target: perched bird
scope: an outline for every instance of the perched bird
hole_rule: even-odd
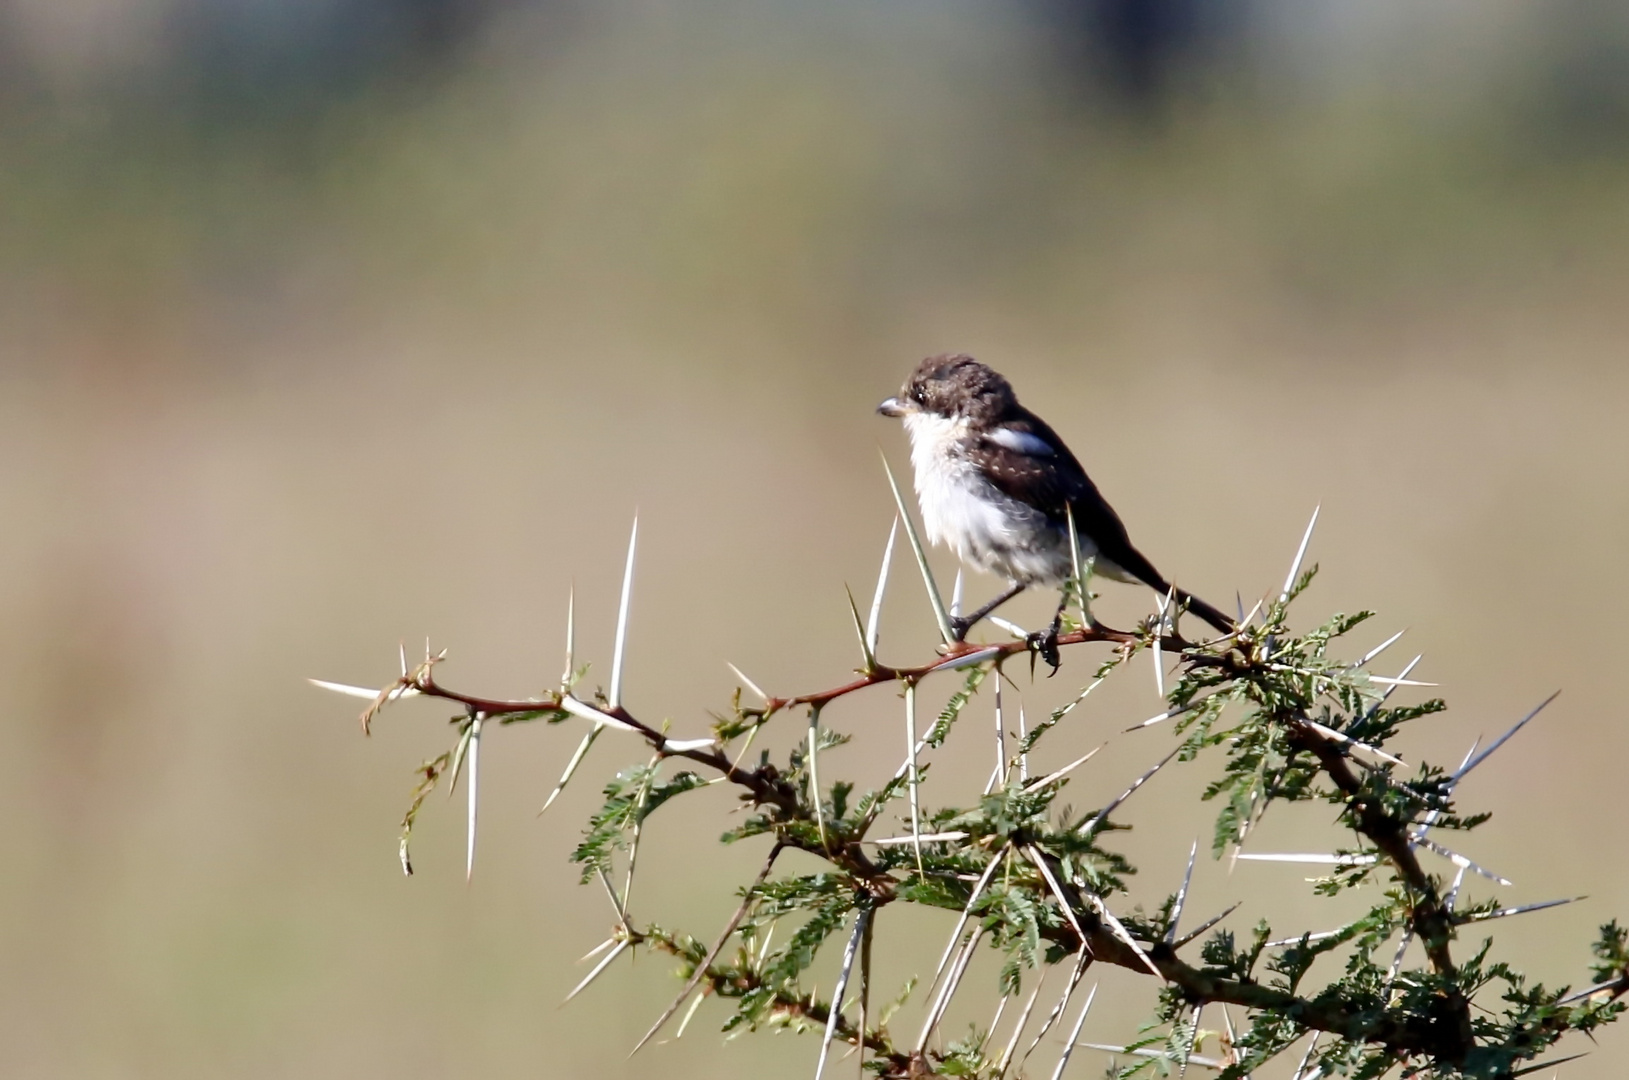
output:
[[[906,381],[899,395],[881,402],[878,413],[902,419],[910,439],[916,490],[929,539],[949,546],[966,565],[1006,577],[1011,587],[968,617],[952,620],[956,638],[1028,586],[1063,583],[1074,571],[1067,524],[1072,513],[1082,560],[1092,558],[1094,573],[1120,582],[1142,582],[1164,596],[1174,588],[1130,542],[1125,527],[1065,444],[1046,423],[1019,403],[1009,382],[994,370],[968,356],[947,354],[924,359]],[[1232,632],[1234,623],[1216,608],[1179,588],[1173,591],[1177,601],[1222,633]],[[1053,667],[1062,605],[1049,633],[1038,644]]]

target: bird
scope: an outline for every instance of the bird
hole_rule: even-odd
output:
[[[876,409],[882,415],[902,419],[911,444],[914,484],[926,531],[932,543],[949,546],[966,566],[1005,577],[1010,588],[968,616],[951,619],[952,634],[959,642],[975,624],[1028,587],[1060,584],[1074,575],[1074,563],[1068,528],[1073,519],[1081,560],[1091,559],[1094,574],[1122,582],[1143,584],[1175,600],[1224,635],[1236,629],[1232,620],[1212,605],[1170,583],[1131,542],[1125,526],[1062,439],[1041,418],[1020,404],[1009,381],[990,367],[965,354],[941,354],[921,360],[896,396],[884,400]],[[1033,642],[1055,670],[1056,642],[1064,606],[1061,602],[1050,630]]]

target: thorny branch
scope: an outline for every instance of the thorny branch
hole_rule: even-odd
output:
[[[1179,959],[1170,944],[1151,941],[1145,951],[1162,977],[1191,1004],[1224,1003],[1281,1014],[1308,1028],[1352,1041],[1379,1044],[1401,1056],[1424,1055],[1462,1061],[1472,1044],[1468,1002],[1459,994],[1444,1002],[1441,1020],[1398,1019],[1389,1014],[1355,1014],[1338,1003],[1326,1004],[1277,990],[1248,979],[1225,978]],[[1282,717],[1296,747],[1312,754],[1335,785],[1352,800],[1359,831],[1391,861],[1413,897],[1412,923],[1438,973],[1451,976],[1456,971],[1447,946],[1455,923],[1432,879],[1424,872],[1409,841],[1408,824],[1363,798],[1364,785],[1345,747],[1292,715]],[[645,740],[659,756],[687,759],[740,787],[753,805],[772,808],[780,825],[809,819],[796,789],[769,764],[743,770],[719,747],[675,746],[668,736],[620,705],[597,710]],[[767,700],[758,722],[796,706],[820,707],[842,697],[874,686],[920,680],[933,673],[1003,659],[1029,650],[1027,641],[985,646],[962,645],[948,656],[911,668],[874,664],[856,679],[826,690]],[[1083,946],[1099,962],[1148,974],[1143,955],[1105,928],[1091,906],[1070,886],[1064,886],[1073,918],[1044,935],[1070,950]],[[777,829],[777,847],[794,847],[825,859],[863,883],[877,907],[891,902],[905,879],[880,869],[862,848],[863,832],[851,832],[829,847],[809,842]],[[567,714],[565,692],[533,700],[497,700],[456,691],[437,683],[431,662],[400,679],[395,688],[456,703],[469,712],[491,718],[524,714]],[[1250,661],[1237,652],[1197,654],[1193,643],[1172,635],[1161,638],[1162,649],[1193,661],[1225,668],[1232,677],[1248,676]],[[1060,635],[1060,647],[1100,642],[1127,648],[1147,637],[1098,626]],[[708,967],[710,958],[697,969],[693,981],[707,980],[714,991],[745,992],[741,972]],[[813,999],[781,995],[774,1009],[825,1024],[828,1011]],[[880,1030],[866,1033],[867,1046],[884,1057],[904,1059]],[[846,1021],[839,1020],[837,1038],[852,1043],[858,1035]],[[675,952],[673,945],[641,935],[644,940]],[[1081,942],[1070,924],[1082,927],[1086,939]]]
[[[1233,633],[1200,644],[1184,640],[1162,616],[1130,634],[1093,623],[1057,636],[1056,645],[1111,644],[1117,653],[1079,697],[1025,735],[1020,717],[1019,754],[991,777],[1006,786],[993,805],[1012,807],[1038,798],[1003,824],[994,817],[932,836],[917,831],[915,753],[932,738],[941,738],[986,669],[999,673],[1004,660],[1037,649],[1031,639],[979,646],[948,639],[936,659],[910,668],[884,665],[876,660],[876,619],[889,562],[886,553],[869,626],[862,626],[857,605],[850,601],[864,661],[856,678],[829,689],[782,698],[766,694],[741,675],[743,683],[765,699],[760,709],[737,707],[735,721],[718,725],[714,739],[675,740],[622,705],[620,674],[633,564],[633,540],[624,577],[611,690],[591,703],[574,695],[572,620],[568,614],[566,671],[559,690],[532,700],[502,700],[467,694],[440,685],[434,674],[443,655],[431,655],[409,672],[404,655],[400,679],[376,693],[324,682],[321,686],[374,699],[362,715],[363,730],[383,705],[408,696],[426,696],[458,704],[465,737],[458,750],[426,764],[405,827],[447,765],[455,784],[464,752],[484,721],[581,718],[595,725],[559,784],[562,788],[593,737],[607,726],[634,735],[655,751],[649,766],[634,772],[637,795],[630,803],[616,785],[607,788],[607,807],[592,824],[599,848],[586,841],[579,851],[608,889],[620,921],[611,952],[577,989],[584,987],[623,950],[640,943],[683,958],[692,970],[685,988],[640,1044],[652,1037],[695,990],[742,1002],[734,1023],[820,1024],[831,1038],[869,1050],[872,1067],[883,1077],[920,1077],[936,1071],[924,1048],[972,950],[986,930],[1015,933],[988,904],[964,945],[916,1050],[906,1054],[889,1039],[884,1020],[867,1027],[872,916],[897,899],[961,911],[954,946],[998,863],[1004,866],[1001,902],[1032,906],[1018,924],[1052,947],[1046,959],[1074,956],[1162,978],[1175,1039],[1182,1008],[1196,1010],[1183,1043],[1165,1056],[1186,1063],[1198,1042],[1197,1010],[1210,1003],[1240,1005],[1263,1019],[1240,1040],[1228,1035],[1226,1079],[1238,1078],[1309,1031],[1334,1035],[1317,1075],[1332,1067],[1364,1078],[1380,1076],[1398,1064],[1435,1074],[1506,1080],[1530,1070],[1514,1068],[1570,1030],[1587,1031],[1616,1017],[1618,999],[1629,992],[1629,934],[1610,923],[1597,946],[1596,985],[1572,996],[1522,989],[1522,977],[1501,964],[1487,966],[1481,953],[1457,967],[1449,949],[1457,927],[1475,920],[1549,907],[1551,903],[1454,913],[1458,882],[1447,892],[1421,867],[1416,848],[1454,855],[1422,837],[1433,822],[1467,828],[1478,820],[1444,819],[1452,787],[1472,761],[1445,782],[1427,817],[1418,816],[1430,791],[1414,781],[1404,784],[1352,753],[1358,746],[1398,766],[1403,761],[1356,740],[1386,700],[1365,708],[1344,733],[1312,718],[1312,702],[1334,687],[1321,649],[1367,616],[1341,617],[1293,643],[1279,639],[1287,606],[1312,577],[1299,570],[1312,531],[1310,525],[1278,601],[1256,629],[1253,611]],[[1178,717],[1185,758],[1207,745],[1230,743],[1228,774],[1211,791],[1232,790],[1238,802],[1217,821],[1240,822],[1236,844],[1268,800],[1312,797],[1312,779],[1327,777],[1346,823],[1389,865],[1401,887],[1401,900],[1372,914],[1370,950],[1400,925],[1420,939],[1431,967],[1430,976],[1416,973],[1411,1005],[1393,1004],[1390,977],[1379,994],[1357,981],[1347,993],[1298,994],[1300,973],[1263,985],[1252,971],[1267,939],[1264,924],[1252,950],[1237,954],[1225,933],[1206,944],[1199,964],[1177,954],[1233,909],[1178,939],[1175,930],[1183,892],[1172,898],[1161,925],[1139,917],[1128,930],[1103,904],[1096,879],[1082,873],[1080,853],[1107,860],[1109,885],[1117,891],[1113,867],[1131,868],[1091,843],[1111,812],[1159,768],[1163,761],[1087,822],[1055,831],[1045,817],[1056,782],[1092,755],[1036,781],[1001,779],[1043,733],[1083,699],[1114,667],[1144,647],[1181,661],[1187,674],[1168,698],[1172,709],[1140,726]],[[775,841],[756,879],[743,890],[742,903],[710,949],[652,925],[637,931],[605,874],[605,830],[619,820],[630,822],[636,838],[660,761],[680,758],[741,789],[741,799],[761,814],[740,837],[767,831]],[[840,698],[880,685],[905,686],[912,748],[907,764],[865,809],[845,819],[836,784],[831,814],[822,812],[814,765],[821,743],[820,710]],[[841,1015],[843,1001],[824,1004],[797,986],[795,974],[849,911],[864,912],[852,933],[850,952],[862,936],[859,1025]],[[746,915],[766,902],[771,923],[783,912],[825,905],[799,932],[804,959],[769,976],[764,966],[768,940],[733,963],[719,961],[721,951],[739,931],[743,942],[764,930]],[[801,706],[811,710],[809,736],[801,763],[796,752],[785,774],[765,758],[755,767],[741,768],[746,746],[730,758],[727,745],[741,734],[751,738],[775,714]],[[931,674],[976,668],[941,720],[942,732],[916,743],[912,703],[915,687]],[[911,837],[868,842],[867,832],[902,781],[909,783],[913,809]],[[1474,1015],[1468,992],[1491,978],[1506,980],[1509,1022],[1501,1029]],[[786,848],[808,852],[841,873],[767,882],[776,857]],[[1307,951],[1313,938],[1349,940],[1352,933],[1303,936],[1297,961],[1294,947],[1274,961],[1275,972],[1304,971],[1323,946]],[[1248,700],[1256,708],[1255,720],[1220,733],[1209,732],[1227,702]],[[959,1052],[961,1072],[982,1077],[992,1065],[979,1050],[951,1049],[937,1054],[942,1065]],[[864,848],[904,840],[913,843],[914,860]],[[808,893],[809,903],[789,902],[791,891],[811,884],[849,894]],[[1015,949],[1011,941],[1004,947],[1026,966],[1040,967],[1034,947]],[[470,747],[471,853],[476,775],[474,746]],[[1300,647],[1314,670],[1299,670],[1285,653]],[[1343,671],[1356,671],[1395,640],[1395,636]],[[1374,1047],[1369,1056],[1335,1058],[1343,1048]],[[920,545],[901,503],[902,516],[920,564]],[[938,614],[942,607],[924,562],[923,575]],[[702,782],[692,773],[680,773],[684,791]],[[1364,853],[1350,866],[1373,867],[1376,855]],[[1004,1076],[1011,1046],[990,1076]],[[1027,1005],[1011,1040],[1015,1046],[1029,1010]],[[1412,664],[1396,679],[1376,681],[1398,685],[1405,681]],[[1003,971],[1004,996],[1017,989]],[[1036,910],[1056,911],[1061,917],[1035,918]],[[1161,1053],[1139,1048],[1145,1064]],[[1418,716],[1442,706],[1439,702],[1415,709]],[[985,868],[983,875],[961,873],[968,866]],[[932,847],[934,857],[925,864],[923,847]],[[1392,709],[1391,729],[1401,720]]]

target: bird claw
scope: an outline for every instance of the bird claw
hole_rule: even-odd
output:
[[[961,616],[949,615],[947,621],[953,642],[962,642],[973,624],[972,620]]]
[[[1061,666],[1061,657],[1058,645],[1058,638],[1061,627],[1059,621],[1055,620],[1045,631],[1032,632],[1025,640],[1030,651],[1031,661],[1031,674],[1033,675],[1035,658],[1038,656],[1047,663],[1050,669],[1048,678],[1054,676]]]

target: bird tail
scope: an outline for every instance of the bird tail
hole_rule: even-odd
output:
[[[1236,625],[1233,619],[1200,598],[1180,588],[1175,588],[1174,592],[1177,602],[1186,606],[1187,610],[1198,617],[1223,634],[1235,632]]]

